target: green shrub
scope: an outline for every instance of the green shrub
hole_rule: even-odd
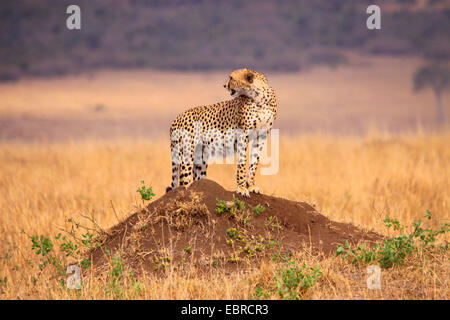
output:
[[[396,265],[402,265],[407,257],[414,253],[419,253],[426,255],[436,248],[436,237],[449,231],[450,225],[447,223],[436,230],[432,229],[424,229],[420,220],[416,221],[411,224],[412,230],[409,234],[405,234],[406,226],[400,224],[398,220],[387,217],[383,220],[387,228],[393,228],[394,231],[398,231],[401,235],[383,239],[381,243],[375,243],[370,250],[365,244],[358,245],[356,248],[351,248],[347,240],[344,247],[338,246],[336,252],[336,256],[340,255],[345,259],[350,258],[351,263],[356,264],[367,264],[375,262],[379,263],[382,268],[390,268]],[[448,248],[448,243],[438,247],[446,251]],[[431,219],[431,212],[428,211],[424,218]]]

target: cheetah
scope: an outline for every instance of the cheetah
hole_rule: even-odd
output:
[[[172,162],[172,181],[171,186],[166,188],[166,192],[181,186],[186,186],[194,181],[205,178],[209,159],[219,156],[228,155],[232,152],[237,153],[237,167],[236,171],[237,193],[245,197],[250,197],[250,192],[260,193],[260,189],[255,184],[255,175],[263,146],[272,127],[273,122],[276,118],[277,106],[275,93],[264,74],[247,68],[243,68],[231,72],[224,85],[233,99],[214,104],[192,108],[179,115],[173,122],[170,129]],[[247,171],[247,153],[251,144],[249,165]]]

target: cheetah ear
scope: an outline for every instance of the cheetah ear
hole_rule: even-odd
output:
[[[250,72],[246,74],[245,78],[249,83],[253,83],[254,75],[254,74]]]

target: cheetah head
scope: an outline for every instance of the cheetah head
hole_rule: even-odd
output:
[[[269,87],[268,82],[264,74],[255,71],[247,68],[237,69],[230,73],[229,77],[223,86],[230,92],[231,97],[245,96],[257,100],[263,91]]]

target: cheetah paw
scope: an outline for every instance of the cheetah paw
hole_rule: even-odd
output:
[[[248,189],[240,187],[237,188],[237,193],[242,196],[248,198],[250,197]]]
[[[255,186],[252,186],[248,188],[249,192],[252,192],[256,194],[260,194],[261,193],[259,187]]]

